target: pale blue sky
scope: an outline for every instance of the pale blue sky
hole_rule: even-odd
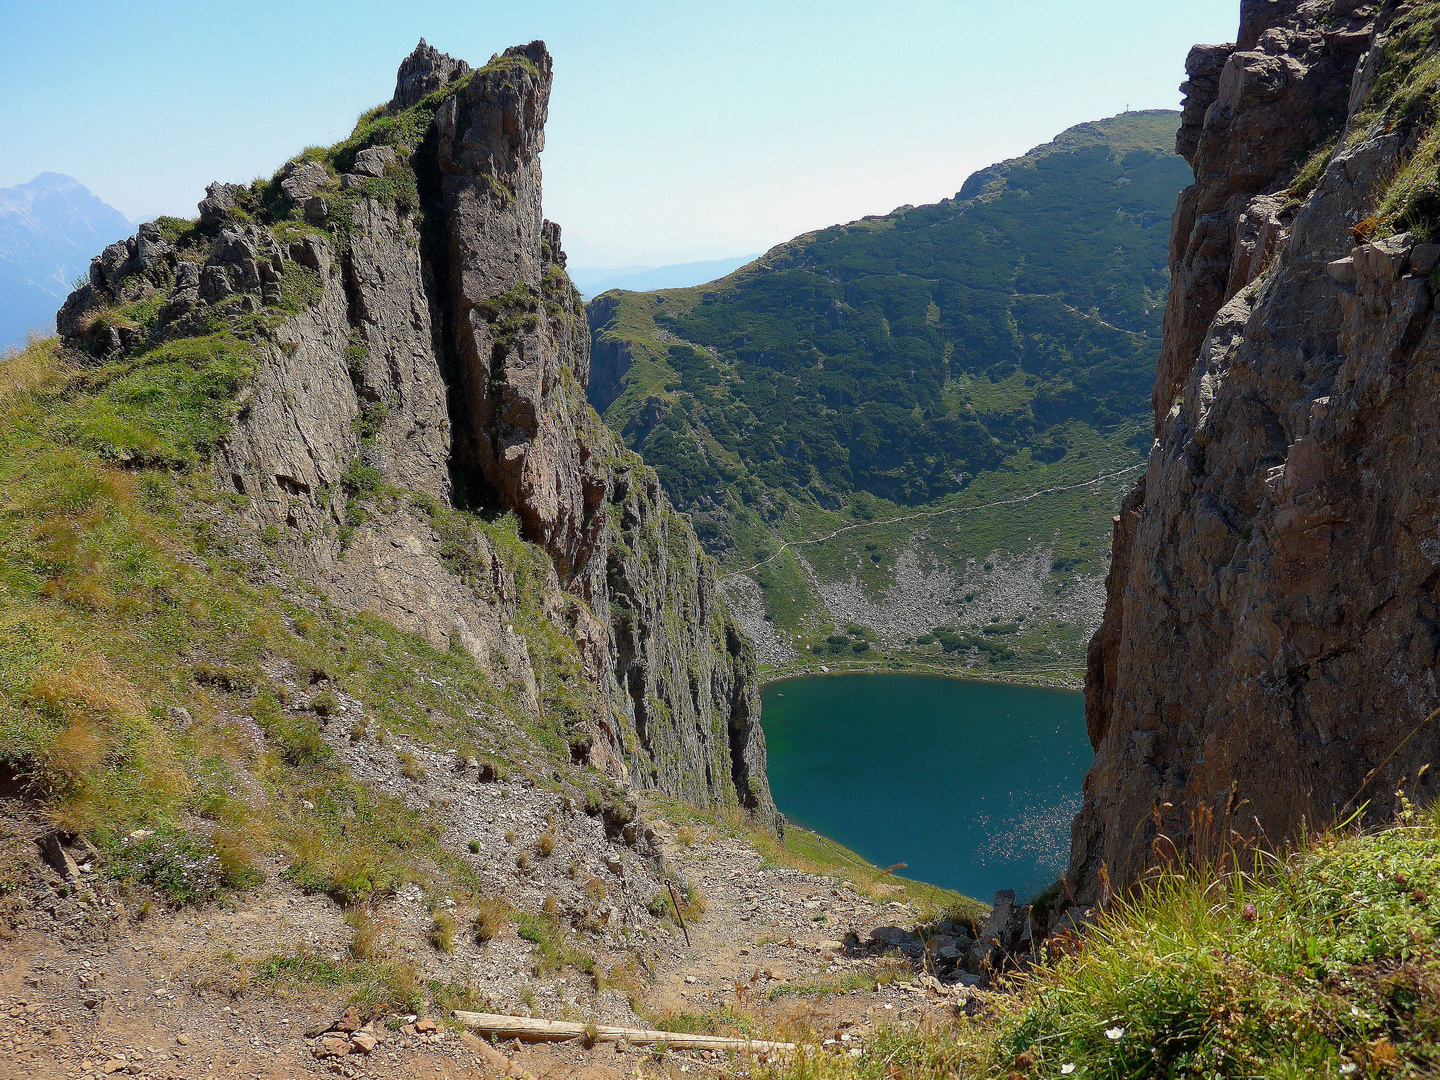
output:
[[[479,64],[508,45],[543,37],[557,64],[544,164],[547,215],[562,224],[573,264],[594,267],[675,262],[759,251],[805,230],[952,195],[972,170],[1023,151],[1073,124],[1134,108],[1177,108],[1185,54],[1192,43],[1232,40],[1239,0],[894,0],[884,3],[819,0],[444,2],[248,0],[245,4],[163,0],[0,0],[0,188],[49,170],[71,174],[133,219],[169,213],[191,216],[207,182],[265,176],[303,146],[342,139],[363,110],[390,97],[397,64],[422,35],[444,51]]]

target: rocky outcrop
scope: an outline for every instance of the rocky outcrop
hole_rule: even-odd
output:
[[[414,52],[402,62],[397,75],[396,89],[389,106],[390,112],[397,113],[413,107],[428,95],[444,88],[452,82],[468,74],[471,69],[465,61],[452,58],[431,46],[422,38]]]
[[[1156,435],[1147,470],[1117,517],[1106,616],[1090,648],[1086,716],[1096,755],[1074,831],[1069,884],[1084,898],[1134,881],[1159,859],[1213,852],[1239,834],[1276,844],[1365,804],[1370,821],[1390,815],[1399,784],[1428,799],[1435,782],[1421,767],[1440,758],[1440,728],[1422,723],[1440,701],[1434,671],[1440,655],[1440,490],[1431,450],[1440,421],[1440,336],[1431,277],[1440,249],[1406,234],[1386,190],[1425,132],[1376,93],[1378,72],[1395,88],[1416,56],[1435,55],[1434,27],[1416,27],[1415,5],[1246,1],[1238,44],[1193,51],[1179,149],[1194,163],[1196,182],[1179,200],[1172,235],[1173,286],[1155,391]],[[1310,191],[1293,187],[1298,169],[1317,151],[1327,155]]]
[[[542,216],[540,166],[552,65],[543,43],[512,49],[475,71],[422,43],[401,67],[386,123],[363,120],[349,143],[290,162],[268,184],[211,186],[190,232],[167,241],[154,225],[105,253],[61,314],[60,329],[68,344],[102,357],[172,338],[229,332],[255,344],[257,372],[237,403],[234,428],[214,458],[217,478],[238,497],[239,513],[289,565],[349,609],[371,611],[443,648],[461,647],[535,715],[568,698],[564,671],[543,672],[534,637],[515,629],[523,608],[572,641],[589,688],[563,721],[572,756],[641,787],[655,787],[703,804],[740,804],[778,826],[766,779],[756,660],[725,606],[687,520],[672,510],[654,474],[606,428],[586,401],[590,337],[578,296],[565,273],[560,229]],[[543,564],[507,551],[504,527],[483,522],[507,514]],[[155,325],[137,329],[124,305],[155,295],[163,303]]]

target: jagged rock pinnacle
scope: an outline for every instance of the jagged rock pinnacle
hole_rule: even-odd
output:
[[[427,95],[469,72],[471,67],[463,60],[457,60],[439,51],[421,38],[416,48],[401,64],[397,74],[396,89],[390,105],[391,110],[397,112],[411,107]]]

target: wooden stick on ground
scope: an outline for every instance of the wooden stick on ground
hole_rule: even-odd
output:
[[[686,942],[687,948],[691,945],[684,919],[673,884],[667,879],[666,884],[670,894],[675,913]]]
[[[593,1027],[578,1023],[455,1010],[453,1015],[468,1028],[483,1035],[506,1039],[517,1038],[523,1041],[566,1041],[593,1035],[595,1042],[617,1042],[623,1040],[635,1045],[664,1044],[675,1049],[733,1050],[745,1052],[773,1052],[794,1050],[794,1043],[764,1041],[671,1032],[659,1030],[600,1025]]]

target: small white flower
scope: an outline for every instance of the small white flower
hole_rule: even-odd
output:
[[[1107,1038],[1113,1041],[1117,1041],[1123,1037],[1126,1033],[1124,1027],[1118,1026],[1106,1029],[1105,1034]]]
[[[1359,1005],[1352,1004],[1350,1008],[1351,1015],[1354,1016],[1359,1017],[1364,1015],[1362,1010],[1357,1006]]]
[[[1348,1076],[1352,1075],[1358,1071],[1359,1067],[1356,1063],[1346,1063],[1341,1066],[1339,1071],[1343,1075]]]
[[[1061,1065],[1061,1070],[1062,1075],[1069,1075],[1075,1072],[1076,1066],[1072,1063],[1066,1063]]]

